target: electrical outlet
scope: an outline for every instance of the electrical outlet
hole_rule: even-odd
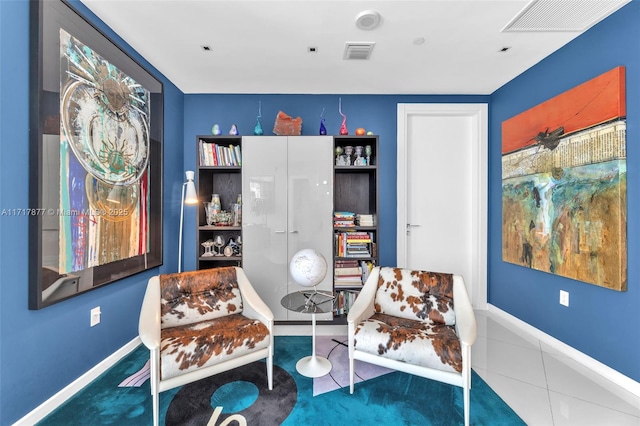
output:
[[[92,309],[90,315],[90,326],[92,327],[100,323],[101,315],[100,307],[99,306]]]
[[[568,307],[569,305],[569,294],[567,291],[561,290],[560,291],[560,296],[559,303],[564,306]]]

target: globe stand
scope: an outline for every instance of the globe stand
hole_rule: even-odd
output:
[[[314,378],[323,376],[329,373],[332,368],[331,362],[327,359],[316,354],[316,313],[332,312],[333,302],[327,311],[321,305],[333,301],[336,297],[331,293],[322,292],[317,290],[317,285],[323,281],[326,275],[327,264],[325,259],[320,253],[310,249],[303,249],[293,256],[290,265],[290,273],[295,282],[306,287],[313,287],[313,291],[302,291],[291,293],[285,296],[281,303],[286,308],[298,312],[312,314],[312,355],[300,359],[296,364],[297,372],[304,376]],[[315,274],[310,271],[321,271]],[[315,265],[309,265],[315,262]]]

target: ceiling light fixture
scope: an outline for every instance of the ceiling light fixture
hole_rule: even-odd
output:
[[[378,27],[381,21],[381,16],[378,12],[370,10],[366,10],[359,13],[356,17],[355,21],[356,25],[359,29],[366,30],[372,30]]]
[[[424,44],[426,40],[425,39],[424,37],[418,37],[414,39],[413,42],[414,45],[420,45]]]

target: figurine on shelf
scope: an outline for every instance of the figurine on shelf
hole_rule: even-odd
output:
[[[229,131],[229,135],[233,135],[235,136],[239,135],[239,132],[236,125],[237,124],[233,124],[230,129]]]
[[[258,113],[256,126],[254,128],[254,135],[256,135],[260,136],[264,134],[263,128],[262,128],[260,120],[261,116],[261,101],[259,101],[259,108]]]
[[[204,247],[204,252],[201,257],[210,257],[214,256],[214,254],[212,250],[212,247],[214,244],[213,240],[210,239],[200,244]]]
[[[343,118],[339,131],[339,134],[342,135],[349,135],[348,130],[346,126],[346,115],[342,113],[341,104],[341,98],[339,98],[339,112],[340,114]]]
[[[327,130],[324,123],[325,123],[324,112],[325,114],[325,110],[324,107],[320,117],[321,118],[320,122],[319,135],[325,135],[327,134]]]
[[[217,136],[221,134],[220,126],[218,124],[214,124],[212,128],[212,134]]]
[[[366,161],[366,165],[371,165],[371,161],[372,149],[371,145],[366,145],[365,148]]]

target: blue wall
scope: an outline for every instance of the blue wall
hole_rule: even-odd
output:
[[[342,111],[347,117],[347,128],[352,135],[357,127],[362,127],[379,135],[379,208],[378,217],[380,229],[379,246],[380,265],[396,265],[396,168],[397,103],[488,103],[489,96],[444,96],[440,95],[422,96],[380,95],[186,95],[185,99],[184,164],[185,170],[194,170],[196,165],[196,135],[211,134],[212,124],[219,124],[223,133],[227,133],[232,124],[236,123],[241,134],[252,135],[256,122],[259,100],[262,106],[262,117],[261,122],[265,135],[273,135],[273,126],[277,114],[280,110],[294,117],[300,116],[303,122],[302,135],[318,135],[321,113],[325,108],[325,123],[328,135],[337,135],[342,121],[338,111],[339,98],[342,98]],[[186,235],[185,266],[187,270],[195,268],[195,232]],[[186,229],[194,229],[195,217],[191,215],[185,219]]]
[[[28,231],[27,216],[0,216],[0,424],[5,425],[13,423],[137,336],[138,314],[148,278],[160,271],[176,271],[178,214],[182,175],[183,94],[137,55],[132,55],[164,82],[165,98],[164,159],[164,265],[38,311],[28,311]],[[0,1],[0,59],[2,70],[0,77],[0,165],[2,172],[0,183],[0,208],[28,208],[29,178],[36,175],[29,173],[28,151],[29,141],[29,80],[29,2],[22,1]],[[89,328],[90,308],[101,306],[102,321],[97,327]],[[96,19],[81,3],[72,2],[95,23]],[[121,39],[107,32],[119,45],[124,45]]]
[[[640,159],[640,24],[640,2],[632,2],[616,13],[498,90],[491,97],[489,203],[489,302],[554,337],[640,382],[640,286],[638,257],[639,253],[640,199],[637,189],[640,182],[639,165]],[[619,292],[506,263],[501,260],[501,123],[507,119],[619,65],[626,66],[628,203],[628,291]],[[566,308],[558,304],[560,288],[570,293],[570,307]]]

